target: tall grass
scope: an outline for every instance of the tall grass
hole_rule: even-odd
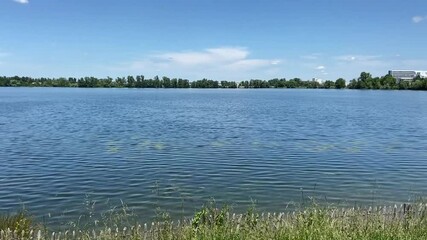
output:
[[[161,221],[149,224],[130,224],[122,228],[105,224],[95,230],[90,228],[84,229],[75,229],[60,233],[54,233],[46,231],[34,232],[31,236],[42,239],[158,239],[172,240],[191,239],[258,239],[309,240],[350,239],[354,240],[361,239],[388,240],[403,239],[407,240],[418,239],[427,239],[427,204],[404,205],[397,207],[386,207],[355,209],[340,209],[333,207],[322,207],[315,204],[295,212],[283,213],[260,213],[253,209],[249,209],[245,214],[233,214],[229,208],[225,207],[218,208],[213,204],[208,204],[196,213],[193,218],[180,222],[173,222],[166,213]],[[1,225],[0,229],[9,228],[20,226],[12,223],[22,221],[22,216],[10,217]],[[29,234],[21,238],[19,232],[14,235],[12,231],[3,231],[0,239],[29,239]],[[119,221],[126,221],[125,216]]]
[[[12,214],[0,215],[0,230],[5,230],[10,229],[11,231],[22,232],[28,233],[31,229],[35,229],[32,219],[25,210],[21,210],[21,211],[15,214]],[[0,238],[1,240],[1,235]]]

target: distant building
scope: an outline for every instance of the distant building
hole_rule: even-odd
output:
[[[427,78],[427,71],[409,70],[390,70],[389,73],[389,75],[393,76],[398,81],[412,80],[416,77],[418,76],[422,78]]]

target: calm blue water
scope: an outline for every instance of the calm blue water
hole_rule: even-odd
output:
[[[405,201],[412,196],[425,194],[427,189],[427,92],[402,91],[300,90],[188,90],[85,89],[36,88],[0,88],[0,212],[10,212],[24,206],[39,218],[49,215],[47,221],[56,224],[76,218],[89,208],[102,211],[124,202],[143,219],[153,218],[157,206],[175,216],[191,214],[209,199],[232,204],[235,209],[246,209],[253,200],[257,202],[258,210],[283,211],[289,202],[301,202],[302,196],[316,196],[333,202],[342,201],[353,204],[390,203]]]

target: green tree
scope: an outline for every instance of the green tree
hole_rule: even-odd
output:
[[[172,87],[170,78],[164,76],[163,78],[162,76],[163,87],[166,88],[170,88]]]
[[[141,88],[145,87],[144,82],[144,76],[142,75],[139,75],[137,76],[136,77],[135,87],[137,88]]]
[[[346,83],[345,79],[341,78],[340,78],[336,80],[335,83],[335,88],[337,89],[341,89],[346,87]]]
[[[401,90],[405,90],[410,89],[411,85],[412,84],[408,81],[400,81],[398,85],[398,88]]]
[[[130,88],[134,88],[135,86],[136,81],[135,80],[133,76],[128,76],[127,79],[127,87]]]
[[[382,89],[396,89],[397,87],[397,82],[395,78],[392,75],[388,74],[382,77],[381,77],[380,81],[381,83]]]
[[[115,81],[116,82],[116,86],[120,88],[122,88],[126,86],[127,84],[126,78],[122,77],[117,77]]]
[[[173,88],[177,88],[178,86],[178,79],[176,78],[172,78],[171,81],[171,87]]]
[[[372,89],[373,87],[372,80],[372,76],[371,74],[366,72],[362,72],[360,75],[360,77],[358,79],[358,88],[363,89]]]
[[[190,88],[190,84],[189,80],[185,79],[183,79],[179,78],[177,82],[177,87],[180,88]]]
[[[162,86],[161,87],[161,82],[158,76],[156,75],[153,79],[153,87],[156,88],[161,88]]]
[[[327,89],[334,88],[335,88],[335,84],[334,82],[330,80],[326,80],[323,84],[323,87]]]

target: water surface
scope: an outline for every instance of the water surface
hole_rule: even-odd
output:
[[[231,90],[89,89],[34,88],[0,88],[0,212],[9,212],[24,206],[38,217],[49,216],[47,221],[56,224],[76,218],[90,208],[102,211],[123,201],[143,219],[151,219],[156,213],[155,208],[167,209],[174,216],[189,215],[211,198],[232,204],[235,209],[245,209],[254,200],[259,210],[274,211],[283,210],[289,202],[300,202],[303,196],[316,196],[332,202],[342,201],[351,204],[391,203],[406,201],[411,196],[425,194],[427,183],[427,93],[410,91],[292,90]]]

